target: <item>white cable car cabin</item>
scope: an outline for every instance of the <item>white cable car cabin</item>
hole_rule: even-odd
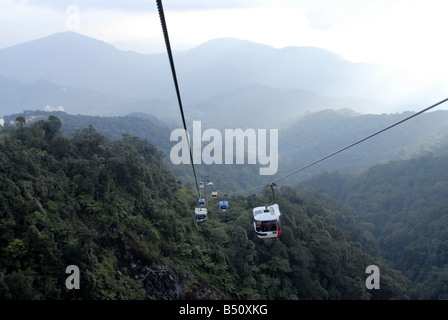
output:
[[[196,222],[203,222],[207,220],[208,220],[207,213],[207,208],[201,207],[199,208],[195,208],[195,216]]]
[[[229,201],[225,200],[226,201],[220,201],[219,204],[219,210],[222,212],[228,212],[229,208],[229,204],[228,206]]]
[[[257,207],[253,209],[254,219],[254,228],[259,238],[276,238],[280,237],[281,233],[281,228],[280,217],[281,215],[278,204],[272,204],[274,205],[267,206]]]

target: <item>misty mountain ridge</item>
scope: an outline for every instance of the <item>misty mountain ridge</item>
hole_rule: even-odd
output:
[[[148,59],[150,56],[127,51],[122,51],[104,42],[72,32],[64,32],[51,35],[43,38],[0,50],[0,74],[12,79],[24,82],[35,82],[44,79],[61,86],[78,87],[126,97],[141,98],[146,86],[151,87],[150,78],[143,77],[141,73],[152,71],[158,74],[163,74],[162,70],[155,70],[165,61],[164,67],[168,67],[165,55],[163,61],[155,59]]]
[[[205,126],[217,128],[274,128],[287,127],[296,120],[308,114],[331,109],[336,110],[351,110],[350,113],[355,114],[359,106],[363,106],[362,110],[374,109],[380,107],[386,109],[386,105],[371,100],[346,97],[336,98],[314,93],[308,90],[296,88],[286,88],[282,89],[255,83],[242,86],[236,89],[223,92],[212,96],[201,101],[191,108],[186,108],[187,118],[193,120],[201,119]],[[212,112],[217,109],[220,112]]]
[[[246,85],[208,97],[192,106],[185,105],[187,121],[201,120],[206,127],[225,128],[238,127],[245,128],[254,127],[273,128],[284,126],[285,122],[308,113],[332,108],[337,109],[355,109],[362,104],[367,109],[373,109],[383,105],[371,100],[365,100],[354,98],[334,98],[318,94],[302,89],[281,89],[255,83]],[[7,78],[0,75],[0,117],[21,112],[25,110],[38,110],[59,109],[71,114],[79,114],[95,116],[117,116],[124,115],[134,112],[142,112],[154,115],[161,120],[168,123],[177,124],[180,118],[176,106],[172,103],[158,99],[151,99],[127,98],[82,88],[60,86],[45,80],[40,79],[33,83],[25,83]],[[281,107],[282,113],[278,112]]]
[[[72,114],[80,114],[96,116],[104,116],[123,115],[133,112],[143,112],[155,114],[163,114],[162,110],[165,110],[167,103],[157,99],[148,99],[128,98],[77,87],[70,87],[57,85],[47,80],[40,79],[35,82],[30,83],[26,83],[10,79],[0,75],[0,117],[10,114],[19,113],[25,110],[33,110],[60,109]]]
[[[175,52],[174,57],[182,97],[185,107],[200,113],[205,104],[216,105],[221,108],[207,111],[225,113],[231,106],[212,99],[222,99],[222,94],[231,92],[234,96],[234,104],[247,105],[245,93],[240,97],[236,95],[243,89],[258,85],[267,89],[265,93],[271,91],[276,96],[280,90],[286,90],[281,98],[284,105],[297,106],[296,116],[305,110],[312,111],[319,109],[332,108],[333,99],[351,99],[354,103],[345,106],[360,112],[376,112],[390,108],[380,99],[393,95],[396,90],[388,86],[389,80],[396,82],[399,77],[391,71],[376,65],[349,62],[333,52],[319,48],[305,47],[289,47],[278,49],[269,46],[238,39],[223,38],[209,41],[190,50]],[[157,111],[168,117],[178,111],[175,93],[168,60],[166,53],[154,54],[141,54],[129,51],[122,51],[107,43],[72,32],[63,32],[0,50],[0,74],[9,79],[29,84],[44,80],[65,88],[80,88],[115,97],[144,100],[153,99],[166,102],[170,107],[163,112]],[[291,90],[303,90],[318,96],[314,98],[308,95],[308,106],[301,105],[303,96],[291,94]],[[263,113],[269,108],[278,107],[266,103],[256,108],[254,112]],[[132,105],[119,107],[129,112],[143,111]],[[318,102],[321,96],[329,97],[325,103]],[[22,111],[17,104],[13,104],[15,113]],[[255,100],[260,92],[252,92]],[[95,113],[100,114],[102,110],[97,107]],[[91,108],[95,108],[95,101],[91,101]],[[159,119],[162,114],[155,114]],[[282,120],[289,118],[289,113]]]

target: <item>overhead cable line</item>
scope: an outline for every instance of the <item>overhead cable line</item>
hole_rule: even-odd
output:
[[[229,194],[235,194],[266,187],[271,187],[276,186],[276,183],[289,177],[297,173],[317,164],[344,151],[348,149],[388,130],[413,118],[421,114],[442,104],[448,101],[448,97],[414,114],[391,125],[370,135],[351,144],[332,153],[317,160],[306,165],[283,176],[267,184],[264,184],[259,186],[241,190],[239,191],[226,193]]]
[[[289,173],[273,181],[272,183],[275,183],[306,169],[342,152],[373,137],[382,133],[392,128],[413,118],[448,101],[448,98],[445,99],[434,104],[410,116],[391,125],[368,136],[353,143],[326,156],[307,165],[303,167]]]
[[[170,43],[168,33],[164,12],[161,0],[157,0],[157,4],[158,10],[163,32],[165,42],[168,56],[171,68],[174,83],[178,101],[180,111],[185,132],[187,142],[189,150],[190,160],[193,170],[197,191],[200,197],[199,185],[198,184],[195,167],[194,165],[192,151],[191,147],[185,118],[182,103],[179,87],[176,74],[175,66]]]

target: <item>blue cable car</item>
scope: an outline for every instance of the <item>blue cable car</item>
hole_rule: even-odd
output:
[[[229,208],[229,201],[225,200],[227,201],[220,201],[219,204],[219,210],[222,212],[228,212]]]
[[[201,207],[205,206],[206,204],[206,203],[204,198],[200,198],[198,201],[198,205]]]

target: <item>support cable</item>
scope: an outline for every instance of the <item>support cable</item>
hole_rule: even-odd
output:
[[[289,173],[273,181],[275,183],[306,169],[314,165],[338,154],[348,149],[369,139],[390,129],[415,117],[435,107],[448,101],[448,98],[445,99],[434,104],[408,117],[389,126],[370,135],[353,143],[326,156],[307,165],[303,167]]]
[[[162,27],[165,42],[172,73],[174,83],[178,101],[180,111],[187,141],[188,146],[189,150],[190,159],[194,175],[198,195],[200,198],[200,194],[195,167],[193,161],[193,157],[185,118],[183,109],[179,87],[173,57],[167,28],[162,2],[161,0],[157,0],[157,6]]]
[[[388,130],[413,118],[421,114],[442,104],[448,101],[448,97],[414,114],[391,125],[368,136],[353,143],[330,154],[321,158],[287,174],[267,184],[260,185],[255,187],[249,188],[234,192],[230,192],[226,194],[235,194],[266,187],[267,186],[271,187],[280,181],[285,179],[297,173],[317,164],[344,151],[348,149]]]

